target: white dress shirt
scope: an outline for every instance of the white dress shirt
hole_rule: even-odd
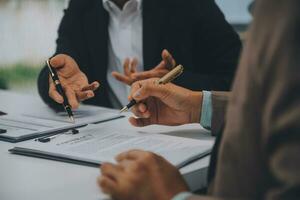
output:
[[[115,108],[118,108],[122,105],[126,105],[128,102],[127,96],[128,97],[130,91],[130,87],[116,80],[112,77],[111,72],[116,71],[124,74],[123,63],[126,58],[136,58],[139,60],[137,70],[139,71],[143,71],[143,40],[142,35],[143,31],[142,8],[142,0],[129,0],[124,6],[122,10],[114,3],[110,0],[103,0],[103,4],[104,8],[108,11],[109,15],[108,34],[109,32],[108,51],[108,64],[107,79],[112,93],[109,96]]]

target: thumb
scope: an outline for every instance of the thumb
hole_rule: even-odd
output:
[[[172,55],[168,50],[164,49],[162,53],[162,58],[165,63],[165,68],[169,69],[170,70],[174,68],[176,64],[176,62]]]
[[[57,68],[59,68],[64,66],[66,62],[66,58],[67,56],[62,54],[58,54],[60,55],[57,55],[50,59],[50,63],[52,67]]]
[[[80,70],[75,60],[71,57],[67,55],[64,54],[60,54],[50,59],[50,63],[52,67],[57,68],[57,70],[59,75],[63,75],[66,78],[68,78],[79,72],[80,72]]]

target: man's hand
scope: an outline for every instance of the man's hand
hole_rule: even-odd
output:
[[[112,198],[118,200],[167,200],[171,199],[177,194],[181,192],[188,191],[188,188],[183,178],[177,169],[163,158],[155,154],[148,152],[135,150],[119,154],[116,159],[118,163],[116,165],[108,163],[102,164],[101,169],[102,174],[98,179],[98,183],[104,193],[110,194]]]
[[[135,99],[139,103],[132,108],[132,112],[139,118],[131,117],[129,120],[132,125],[140,127],[149,125],[153,124],[170,125],[180,125],[190,123],[200,123],[200,115],[202,107],[202,102],[203,96],[202,92],[194,92],[190,90],[177,86],[171,83],[164,85],[159,85],[155,82],[159,79],[153,78],[142,81],[135,82],[132,86],[131,93],[129,97],[129,100]]]
[[[99,86],[99,82],[94,82],[89,84],[86,76],[79,68],[77,64],[73,58],[67,55],[61,54],[51,58],[50,63],[56,69],[61,83],[70,104],[73,109],[78,108],[80,102],[88,99],[94,97],[94,92]],[[49,75],[49,95],[52,99],[58,103],[63,103],[63,97],[58,93],[52,80]]]
[[[137,59],[133,59],[131,60],[127,58],[124,63],[124,75],[116,71],[112,72],[112,76],[119,81],[124,83],[128,85],[133,85],[131,84],[137,81],[152,78],[156,78],[154,77],[160,78],[166,74],[175,67],[176,63],[174,59],[170,53],[166,50],[163,50],[162,55],[162,60],[156,67],[151,70],[142,72],[137,72],[137,67],[138,63]]]

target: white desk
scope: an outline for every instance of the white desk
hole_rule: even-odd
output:
[[[98,168],[89,167],[55,161],[10,154],[7,150],[15,146],[15,144],[0,141],[0,199],[3,200],[75,200],[96,200],[103,199],[104,195],[100,191],[96,183],[96,179],[100,173]],[[44,109],[44,105],[39,97],[28,96],[0,90],[0,110],[9,113],[20,113],[34,109]],[[206,184],[207,167],[209,163],[209,156],[182,168],[181,172],[192,190],[197,190],[203,188]],[[129,125],[126,117],[109,123],[115,123],[120,127]],[[213,139],[212,138],[196,133],[191,132],[184,137]],[[173,133],[173,135],[180,135],[180,133]]]

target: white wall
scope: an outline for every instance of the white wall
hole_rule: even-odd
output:
[[[54,52],[57,27],[63,14],[63,9],[65,5],[65,0],[0,0],[0,66],[12,65],[16,63],[24,63],[36,65],[39,64]]]
[[[248,11],[248,8],[249,4],[254,0],[216,0],[217,3],[225,14],[226,18],[230,23],[237,24],[246,24],[250,22],[252,18]]]

